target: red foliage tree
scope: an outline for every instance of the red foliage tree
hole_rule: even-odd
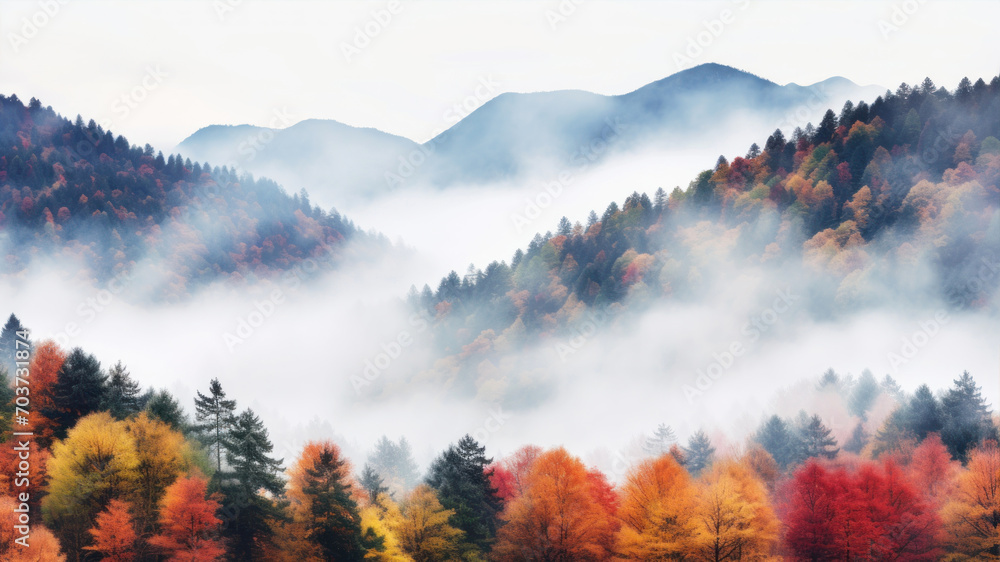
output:
[[[939,555],[940,522],[932,506],[918,493],[913,484],[893,460],[881,464],[865,463],[852,473],[844,468],[829,469],[812,460],[798,471],[788,484],[784,495],[787,499],[783,511],[787,528],[785,543],[793,560],[936,560]]]

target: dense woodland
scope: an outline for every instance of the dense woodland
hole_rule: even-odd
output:
[[[703,171],[686,187],[629,196],[620,206],[613,201],[601,215],[592,211],[585,224],[562,217],[555,231],[537,235],[525,250],[518,249],[510,261],[496,261],[481,270],[471,265],[463,276],[453,270],[436,287],[411,288],[408,300],[412,307],[435,321],[434,339],[442,359],[420,376],[470,394],[506,399],[522,392],[508,382],[533,368],[531,361],[512,360],[506,352],[552,338],[573,337],[597,316],[606,324],[622,311],[641,311],[656,303],[704,301],[718,295],[735,273],[756,272],[774,284],[794,283],[800,294],[808,294],[809,315],[822,320],[876,307],[895,307],[909,311],[936,302],[951,310],[997,311],[996,292],[1000,282],[1000,93],[1000,75],[989,81],[963,79],[953,92],[936,86],[929,78],[913,88],[905,84],[868,104],[847,102],[839,114],[829,109],[818,125],[793,130],[788,139],[780,129],[743,156],[720,158],[713,169]]]
[[[305,191],[290,197],[276,183],[170,155],[166,158],[147,144],[143,149],[78,116],[74,124],[33,98],[26,107],[16,96],[0,97],[0,249],[6,253],[4,271],[19,272],[36,256],[54,255],[64,259],[78,258],[88,278],[104,281],[142,265],[154,268],[152,278],[163,284],[153,296],[183,296],[200,284],[228,278],[266,278],[289,269],[304,258],[322,256],[335,263],[346,239],[370,238],[335,211],[327,212],[311,204]],[[377,235],[370,241],[385,244]]]
[[[951,386],[904,390],[890,377],[817,372],[809,393],[847,412],[852,426],[842,433],[820,411],[765,416],[746,442],[731,444],[708,428],[679,440],[666,420],[646,436],[644,457],[614,479],[561,448],[526,447],[495,460],[470,436],[460,436],[427,467],[417,467],[406,439],[380,439],[366,459],[348,459],[334,441],[309,442],[294,458],[278,458],[263,421],[207,377],[194,404],[183,405],[165,390],[145,389],[125,364],[46,341],[32,343],[28,382],[16,386],[15,338],[24,327],[13,313],[0,333],[0,431],[31,427],[31,484],[20,487],[14,439],[0,445],[0,556],[5,560],[696,560],[1000,560],[1000,460],[996,418],[971,373],[939,373]],[[917,272],[930,271],[930,282],[908,294],[943,300],[950,308],[994,311],[997,275],[970,286],[981,262],[999,251],[1000,76],[989,82],[963,80],[953,93],[928,81],[826,115],[820,123],[784,136],[780,130],[742,157],[722,158],[683,189],[633,196],[580,224],[565,219],[510,261],[447,276],[435,290],[412,291],[410,304],[434,317],[436,342],[450,359],[436,364],[451,377],[473,382],[474,369],[536,336],[569,331],[589,310],[616,310],[659,298],[698,298],[718,262],[753,267],[800,262],[815,282],[813,298],[833,314],[869,305],[874,285],[900,287]],[[108,278],[149,261],[162,269],[164,295],[183,295],[199,284],[225,278],[268,277],[362,234],[341,216],[314,208],[304,194],[290,197],[268,180],[226,180],[229,172],[140,149],[92,124],[65,120],[33,100],[27,107],[14,97],[0,99],[0,229],[8,271],[20,271],[39,256],[79,257],[92,278]],[[14,542],[21,492],[29,493],[32,533],[27,550]],[[31,389],[29,425],[19,425],[13,408],[18,387]]]
[[[459,437],[424,470],[415,464],[407,439],[379,439],[366,459],[348,459],[334,441],[308,441],[295,458],[278,458],[261,418],[228,396],[217,379],[207,381],[189,410],[166,391],[145,390],[121,361],[107,368],[82,349],[64,350],[49,341],[33,343],[27,377],[30,390],[30,484],[18,483],[17,437],[0,444],[0,554],[4,560],[208,561],[219,560],[319,561],[576,560],[1000,560],[1000,456],[996,418],[970,373],[960,373],[947,390],[922,386],[908,394],[888,374],[880,381],[867,371],[857,378],[830,370],[815,378],[811,393],[848,411],[858,424],[842,444],[820,415],[804,411],[793,417],[766,416],[743,443],[724,443],[699,430],[682,444],[667,423],[650,429],[639,457],[617,481],[563,449],[528,446],[495,460],[470,436]],[[23,326],[12,314],[0,334],[2,397],[0,428],[9,436],[15,422],[11,373],[16,367],[13,343]],[[17,496],[26,492],[32,521],[28,548],[16,544]]]

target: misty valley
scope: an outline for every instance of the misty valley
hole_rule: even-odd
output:
[[[735,560],[1000,560],[1000,464],[996,337],[1000,298],[1000,76],[970,77],[944,87],[929,79],[888,89],[835,77],[806,86],[783,85],[725,65],[706,62],[618,96],[571,90],[517,93],[482,77],[470,108],[454,104],[426,142],[277,109],[267,126],[205,124],[170,151],[108,129],[86,115],[66,116],[43,100],[0,94],[0,309],[6,321],[0,335],[0,557],[4,560],[307,560],[464,561]]]

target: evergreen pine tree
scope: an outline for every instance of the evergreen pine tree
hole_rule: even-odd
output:
[[[20,339],[16,333],[25,330],[19,319],[12,313],[0,331],[0,366],[5,367],[9,373],[15,372],[16,365],[15,354],[18,349],[16,342]]]
[[[101,409],[107,411],[117,419],[122,420],[142,410],[141,388],[138,382],[131,378],[130,374],[120,360],[109,370],[104,398]]]
[[[52,388],[52,406],[41,413],[57,423],[56,437],[60,439],[65,437],[67,431],[73,427],[80,418],[99,410],[104,399],[106,384],[106,376],[102,373],[99,361],[92,355],[85,353],[81,348],[75,348],[69,355],[57,375],[57,379]]]
[[[797,445],[787,423],[777,415],[773,415],[763,423],[755,436],[755,440],[772,456],[783,470],[797,461]]]
[[[210,383],[209,392],[207,396],[198,391],[195,400],[196,413],[195,417],[201,442],[207,447],[210,455],[215,458],[217,471],[222,471],[223,445],[235,421],[236,400],[226,400],[226,395],[217,378],[213,378]]]
[[[688,446],[684,448],[685,467],[692,475],[697,476],[712,464],[714,457],[715,449],[712,445],[710,438],[701,429],[689,439]]]
[[[489,479],[492,470],[486,469],[493,460],[485,457],[485,447],[481,447],[471,436],[466,435],[455,445],[450,446],[431,466],[426,483],[436,490],[442,506],[455,512],[450,519],[451,525],[465,532],[467,541],[483,551],[487,550],[496,534],[502,503]]]
[[[222,533],[229,539],[233,560],[263,560],[266,545],[270,542],[273,536],[270,521],[282,515],[271,499],[259,493],[263,491],[280,498],[284,491],[284,484],[280,476],[282,472],[282,460],[272,458],[273,445],[261,420],[252,410],[247,409],[238,416],[229,435],[223,443],[229,468],[223,477],[222,490],[224,496],[223,513],[227,520]]]
[[[862,419],[866,419],[867,413],[874,404],[880,393],[880,386],[872,373],[866,368],[862,373],[851,393],[849,401],[849,409],[852,414]]]
[[[0,433],[7,437],[8,432],[12,430],[15,411],[14,396],[14,389],[11,383],[11,379],[6,368],[0,364]]]
[[[941,400],[941,407],[943,422],[941,433],[942,440],[948,448],[953,458],[965,461],[967,452],[986,439],[997,440],[997,431],[992,422],[992,413],[990,408],[971,375],[966,370],[959,379],[954,380],[954,385]]]
[[[941,432],[943,425],[943,418],[940,405],[928,386],[924,384],[917,389],[906,408],[902,410],[900,414],[904,428],[915,436],[918,441],[922,441],[929,433]]]
[[[660,423],[652,436],[647,438],[643,446],[644,451],[648,454],[658,456],[669,452],[671,447],[677,440],[676,435],[670,426]]]
[[[378,473],[372,466],[366,463],[359,478],[359,483],[363,489],[367,492],[370,501],[373,505],[377,500],[378,496],[383,493],[388,493],[388,487],[385,486],[383,478]]]
[[[159,420],[168,425],[174,430],[186,433],[189,429],[188,419],[177,399],[165,389],[151,393],[146,400],[145,410],[151,418]]]
[[[345,462],[328,449],[324,449],[312,468],[307,469],[303,491],[310,499],[310,509],[312,517],[310,523],[310,537],[322,549],[325,559],[352,562],[364,560],[365,550],[362,545],[360,519],[357,505],[351,496],[351,484],[345,480],[344,472]]]
[[[802,450],[800,455],[805,458],[824,457],[831,459],[835,458],[839,450],[836,439],[831,434],[831,430],[824,425],[820,417],[814,414],[811,418],[806,418],[805,423],[800,426],[799,430]]]

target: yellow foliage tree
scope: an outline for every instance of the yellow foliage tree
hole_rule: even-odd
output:
[[[58,527],[63,546],[70,552],[79,552],[90,542],[86,532],[97,513],[104,509],[112,499],[127,498],[134,492],[139,461],[133,436],[128,432],[125,422],[117,421],[104,411],[81,418],[65,439],[54,444],[51,459],[47,466],[50,476],[49,493],[43,501],[43,513],[47,521]]]
[[[618,536],[618,551],[623,558],[633,560],[656,560],[681,559],[693,552],[697,545],[698,525],[695,515],[698,505],[695,487],[689,475],[669,453],[656,458],[644,461],[630,472],[622,489],[622,502],[617,514],[622,523]]]
[[[454,514],[453,510],[444,509],[433,490],[424,484],[414,489],[403,503],[399,521],[394,530],[401,546],[416,562],[428,562],[458,559],[460,543],[464,537],[464,532],[449,525],[449,518]]]
[[[948,502],[942,512],[948,539],[949,550],[955,553],[954,560],[1000,560],[1000,490],[1000,450],[993,441],[971,452],[967,468],[958,478],[958,488],[952,500]]]
[[[399,508],[388,495],[383,493],[379,495],[374,503],[361,509],[361,529],[363,535],[381,538],[381,547],[369,549],[364,559],[380,562],[414,562],[412,558],[405,553],[396,533],[402,522],[402,514]]]
[[[766,489],[746,464],[726,461],[714,465],[712,470],[705,478],[700,490],[697,515],[698,525],[697,546],[696,550],[700,559],[714,562],[766,560],[775,547],[778,538],[779,522],[769,504]]]
[[[171,429],[169,425],[148,416],[146,412],[142,412],[136,417],[126,422],[126,428],[133,439],[137,461],[133,501],[136,511],[138,528],[144,532],[151,529],[157,517],[157,507],[167,487],[174,483],[180,475],[189,471],[190,446],[182,434]]]

